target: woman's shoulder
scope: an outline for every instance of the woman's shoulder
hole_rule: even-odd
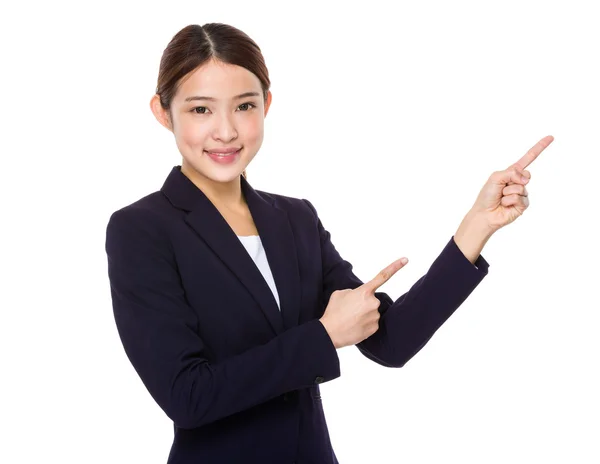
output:
[[[156,191],[140,198],[115,210],[110,214],[107,227],[109,229],[123,226],[136,228],[155,229],[161,225],[168,215],[169,208],[168,203],[160,191]]]

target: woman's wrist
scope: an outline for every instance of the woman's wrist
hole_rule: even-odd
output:
[[[469,261],[474,264],[489,239],[494,233],[485,222],[475,213],[469,212],[463,219],[454,236],[454,240],[457,246]]]

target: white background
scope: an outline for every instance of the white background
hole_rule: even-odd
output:
[[[552,134],[556,141],[531,165],[530,206],[525,215],[493,236],[481,254],[491,263],[488,276],[431,340],[403,369],[387,369],[365,359],[354,346],[339,350],[342,376],[321,386],[333,446],[341,463],[600,463],[598,248],[598,139],[600,123],[599,19],[591,2],[371,1],[354,5],[330,1],[272,4],[268,2],[30,2],[3,9],[1,23],[2,79],[2,302],[1,463],[165,463],[172,440],[172,424],[151,398],[124,354],[113,319],[104,247],[105,229],[110,213],[160,188],[171,168],[181,162],[172,134],[157,123],[149,109],[162,52],[175,33],[190,23],[226,22],[248,33],[262,48],[272,81],[273,102],[265,123],[265,141],[248,170],[248,180],[257,189],[312,200],[337,249],[364,281],[399,257],[408,256],[410,263],[381,288],[396,300],[426,271],[454,233],[490,174],[515,162],[542,137]]]

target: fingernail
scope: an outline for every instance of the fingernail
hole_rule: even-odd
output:
[[[405,264],[409,261],[405,258],[402,258],[401,261],[402,264]]]
[[[523,176],[522,179],[522,180],[524,183],[528,183],[529,181],[529,179]]]

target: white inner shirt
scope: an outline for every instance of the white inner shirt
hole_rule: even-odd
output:
[[[270,288],[274,296],[280,310],[281,310],[280,306],[279,297],[269,264],[259,235],[243,236],[237,235],[263,276]]]

